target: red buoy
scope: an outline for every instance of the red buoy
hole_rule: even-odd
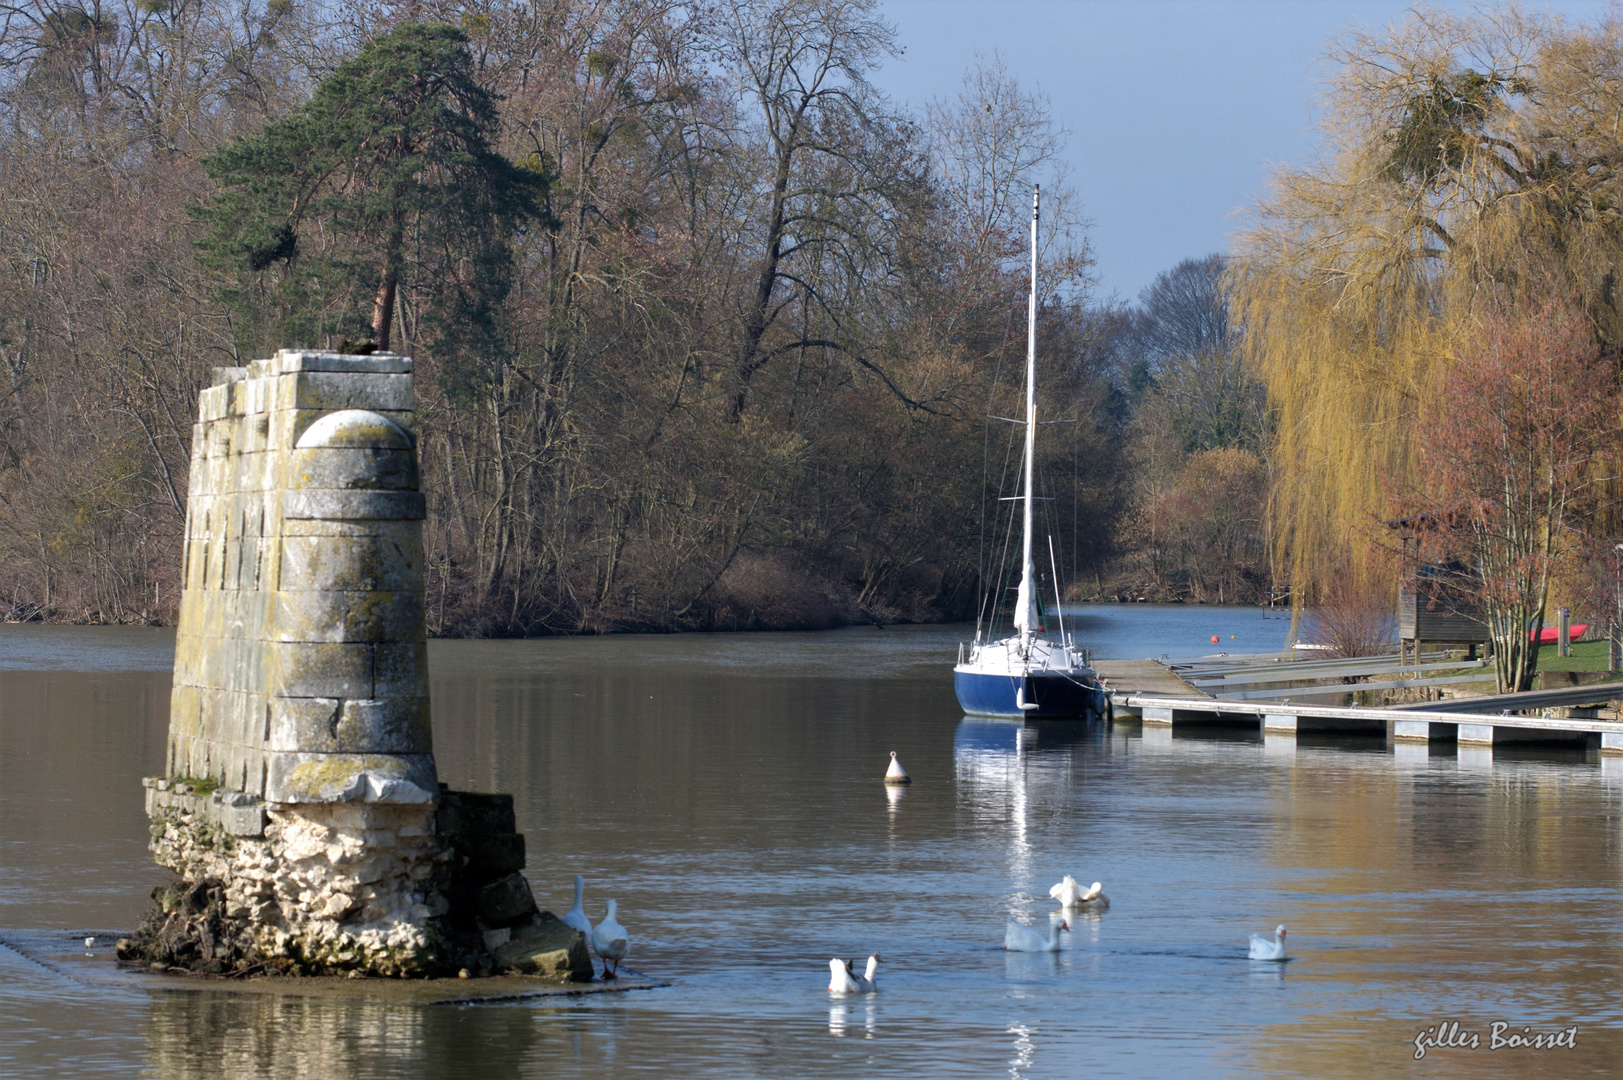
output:
[[[1213,635],[1210,640],[1213,644],[1219,643],[1220,640],[1218,635]]]

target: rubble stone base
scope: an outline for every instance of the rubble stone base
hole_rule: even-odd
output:
[[[440,962],[445,947],[435,923],[450,907],[439,887],[450,854],[435,833],[434,805],[343,803],[267,806],[262,836],[232,834],[210,810],[219,800],[170,791],[152,815],[152,848],[156,859],[188,883],[216,882],[223,891],[223,917],[247,925],[259,960],[286,961],[303,972],[360,971],[370,975],[424,974]]]

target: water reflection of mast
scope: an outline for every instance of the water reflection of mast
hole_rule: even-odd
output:
[[[1033,871],[1028,830],[1029,805],[1028,770],[1037,766],[1026,753],[1028,743],[1035,741],[1036,732],[1020,722],[965,718],[955,731],[954,756],[958,790],[976,821],[990,826],[1007,825],[1009,832],[1009,870],[1012,881],[1029,881]]]

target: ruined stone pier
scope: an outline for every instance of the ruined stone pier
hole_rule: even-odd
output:
[[[433,760],[426,658],[422,529],[425,499],[419,491],[410,358],[283,350],[272,359],[216,370],[215,384],[202,392],[194,435],[166,775],[146,780],[155,856],[183,880],[161,899],[143,950],[229,967],[251,960],[311,971],[417,974],[466,965],[560,975],[591,974],[583,940],[536,909],[523,875],[524,843],[514,826],[511,798],[442,791]]]

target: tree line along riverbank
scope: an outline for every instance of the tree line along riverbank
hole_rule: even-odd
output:
[[[430,505],[427,566],[432,631],[448,635],[807,627],[971,617],[984,571],[996,560],[997,500],[1013,467],[1005,432],[985,419],[1016,408],[1025,331],[1024,211],[1032,183],[1045,183],[1039,336],[1042,414],[1076,421],[1045,430],[1040,462],[1051,534],[1073,589],[1121,574],[1191,598],[1251,599],[1264,578],[1262,391],[1236,366],[1215,256],[1175,267],[1133,305],[1098,296],[1080,201],[1056,176],[1063,136],[1047,99],[992,58],[967,72],[956,95],[912,110],[886,98],[870,79],[902,46],[873,3],[808,0],[704,6],[554,2],[489,10],[435,2],[401,11],[363,0],[321,6],[268,0],[141,2],[80,9],[33,1],[15,7],[0,43],[0,358],[0,614],[11,619],[164,623],[174,618],[195,396],[212,371],[285,347],[388,347],[415,357],[422,484]],[[445,134],[387,162],[344,150],[344,122],[391,81],[452,89],[417,103]],[[509,184],[500,203],[485,183],[502,168]],[[251,201],[267,185],[296,199]]]

